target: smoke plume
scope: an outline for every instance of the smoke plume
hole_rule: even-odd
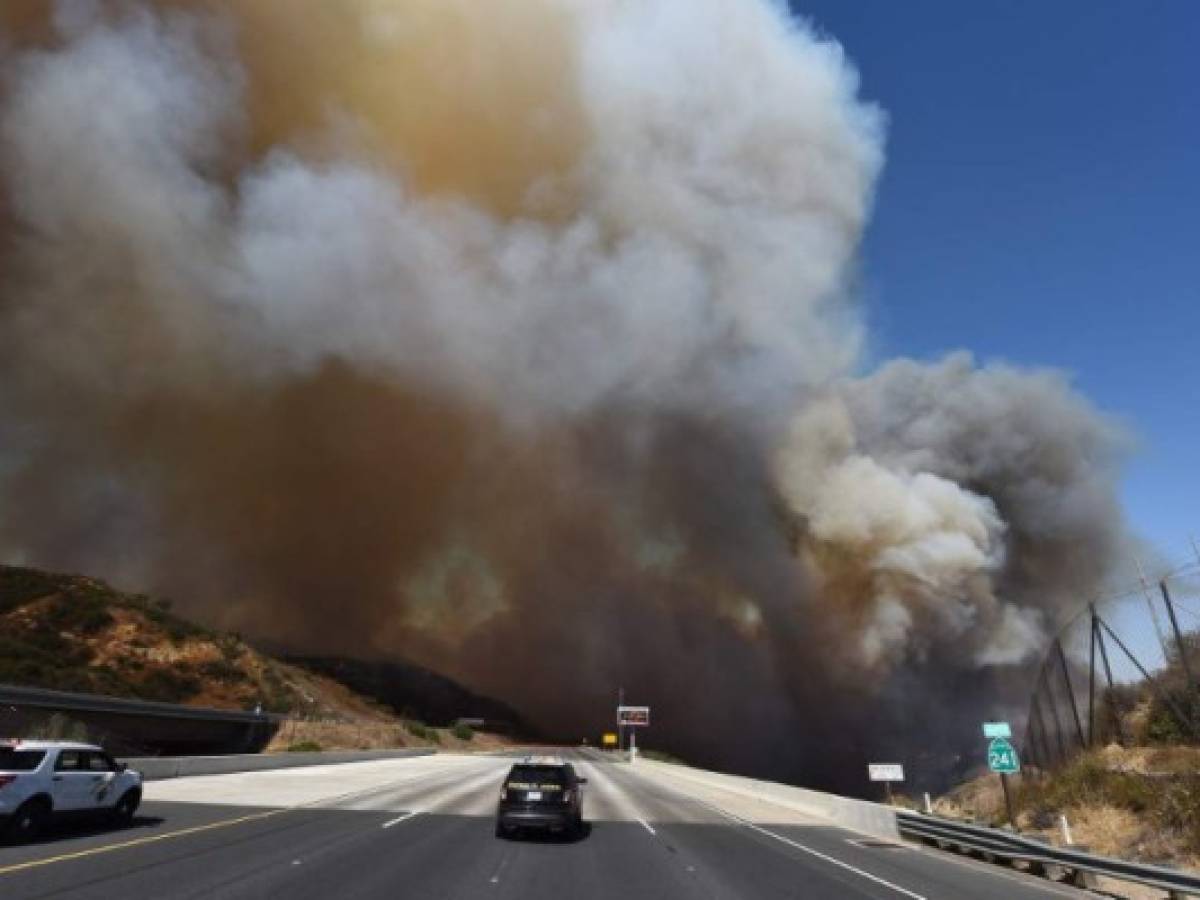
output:
[[[862,371],[863,325],[850,284],[883,155],[883,114],[857,98],[857,77],[840,49],[767,0],[503,0],[235,0],[131,2],[21,0],[0,10],[0,558],[98,574],[169,594],[194,616],[301,650],[414,659],[508,700],[553,735],[576,738],[606,726],[618,685],[656,709],[652,740],[705,763],[854,788],[863,759],[953,752],[981,714],[1004,714],[1055,623],[1098,586],[1122,529],[1113,489],[1123,437],[1057,374],[976,365],[968,355]]]

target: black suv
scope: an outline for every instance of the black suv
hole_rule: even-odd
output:
[[[578,776],[571,764],[556,760],[546,761],[530,759],[516,763],[508,773],[501,790],[497,814],[496,835],[502,837],[522,828],[534,828],[564,832],[576,835],[582,831],[582,786],[587,780]]]

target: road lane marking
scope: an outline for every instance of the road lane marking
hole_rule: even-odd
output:
[[[157,835],[150,836],[120,843],[101,846],[31,861],[0,867],[0,875],[4,875],[56,863],[89,857],[118,850],[130,848],[250,822],[267,819],[297,809],[292,807],[243,816]]]
[[[656,835],[657,833],[653,827],[649,823],[643,819],[637,816],[637,821],[652,835]]]
[[[512,858],[514,850],[509,849],[504,854],[498,866],[489,880],[489,884],[498,884],[500,881],[500,877],[508,865]]]
[[[849,871],[914,900],[927,900],[927,898],[866,871],[795,841],[721,809],[705,801],[697,800],[701,803],[721,815],[745,827],[758,832],[829,863]]]
[[[419,814],[419,811],[411,811],[404,814],[382,824],[381,828],[385,829],[389,828],[408,820]]]
[[[333,804],[377,792],[383,792],[395,786],[407,785],[412,779],[407,778],[377,786],[353,790],[342,794],[219,821],[128,841],[96,847],[0,867],[0,876],[62,862],[67,862],[140,846],[270,818],[291,812],[310,810],[337,809]]]

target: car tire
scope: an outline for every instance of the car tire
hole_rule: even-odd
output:
[[[111,811],[110,816],[112,822],[117,825],[127,826],[131,824],[140,804],[141,796],[139,791],[132,789],[123,794]]]
[[[36,839],[44,829],[49,819],[50,809],[46,801],[32,800],[21,805],[11,817],[6,830],[8,839],[15,843],[25,843]]]
[[[504,839],[508,837],[508,831],[501,823],[497,822],[495,826],[495,836],[498,838]]]

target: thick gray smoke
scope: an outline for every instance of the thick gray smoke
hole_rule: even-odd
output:
[[[846,286],[882,159],[882,114],[856,98],[856,78],[837,45],[816,37],[767,0],[505,0],[482,16],[469,0],[234,0],[53,4],[31,0],[0,15],[0,558],[98,574],[170,594],[195,615],[303,650],[412,658],[509,700],[550,733],[573,737],[604,727],[617,685],[656,707],[656,740],[700,760],[826,784],[857,785],[857,764],[884,742],[893,754],[952,751],[976,715],[1009,703],[1056,620],[1097,588],[1122,529],[1113,489],[1122,437],[1057,375],[977,366],[965,355],[930,366],[903,361],[860,375],[861,322]]]

